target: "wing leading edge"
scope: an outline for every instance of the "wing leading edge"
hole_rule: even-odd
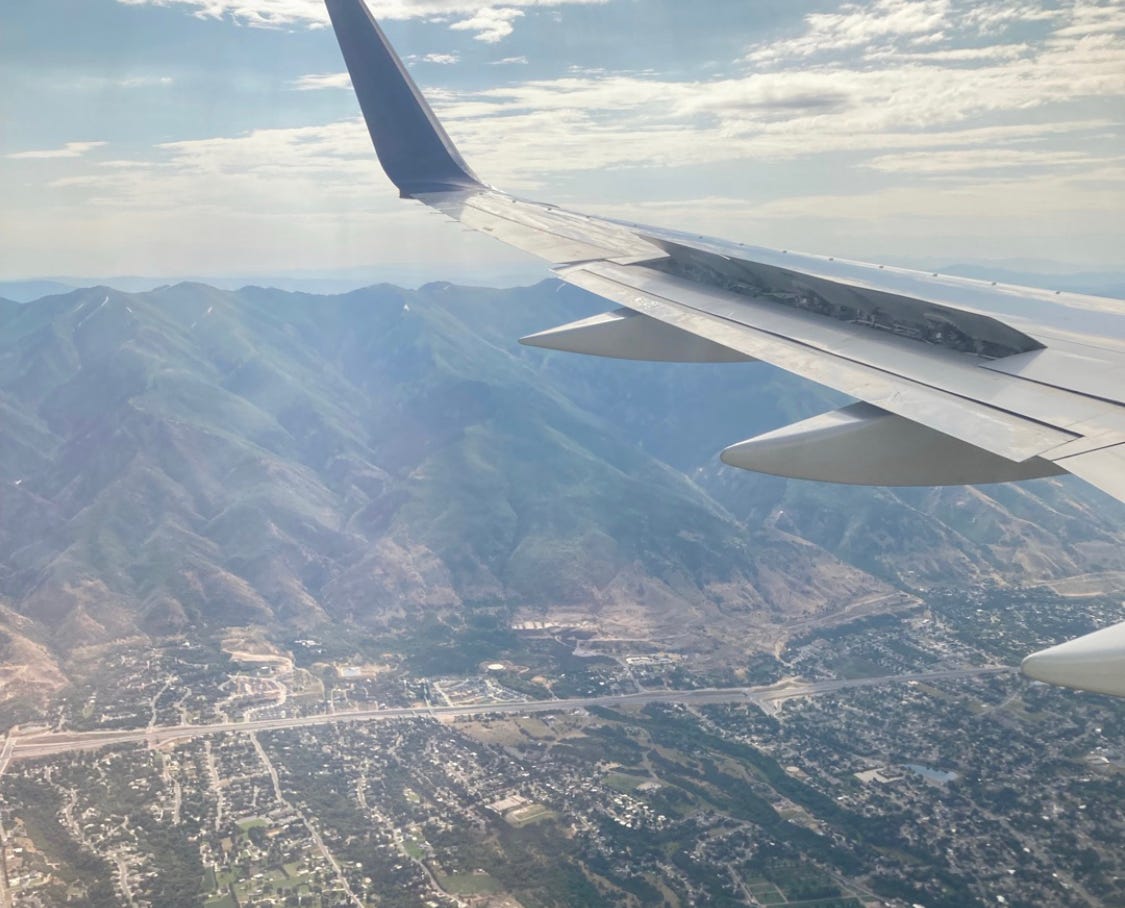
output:
[[[870,485],[977,484],[1072,473],[1125,502],[1125,307],[1119,301],[976,281],[749,246],[586,215],[510,196],[483,183],[465,163],[362,0],[325,1],[380,163],[403,197],[418,200],[465,225],[548,261],[558,277],[622,306],[612,313],[523,338],[525,343],[547,348],[634,359],[722,362],[761,360],[859,398],[859,404],[735,444],[722,453],[729,465],[791,477]],[[1057,673],[1060,660],[1029,657],[1028,674],[1044,663]],[[1112,638],[1125,655],[1125,632]]]

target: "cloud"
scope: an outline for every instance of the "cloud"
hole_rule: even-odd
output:
[[[358,118],[310,127],[257,130],[241,135],[164,143],[132,159],[75,163],[65,175],[37,188],[17,205],[7,199],[7,217],[0,220],[0,240],[23,268],[57,269],[60,251],[92,273],[246,273],[246,269],[265,272],[303,267],[351,267],[382,262],[429,262],[434,269],[446,261],[466,274],[495,262],[511,262],[520,256],[484,238],[476,239],[447,226],[448,245],[432,242],[441,218],[423,206],[403,204],[380,168],[362,121]]]
[[[528,57],[520,55],[522,56],[515,56],[507,57],[493,61],[489,61],[491,65],[526,65],[528,62]]]
[[[133,6],[149,5],[166,7],[181,6],[190,7],[197,18],[223,18],[228,16],[242,24],[257,27],[281,27],[299,23],[322,26],[328,22],[327,12],[321,0],[117,0],[121,4]]]
[[[686,231],[785,248],[829,253],[861,260],[892,261],[907,256],[950,261],[1025,256],[1079,263],[1119,263],[1120,212],[1125,204],[1125,168],[1116,165],[1085,173],[1042,173],[1032,178],[1015,175],[959,186],[928,182],[909,182],[875,190],[802,193],[748,204],[744,197],[711,197],[678,201],[624,204],[581,203],[582,210],[641,223],[663,224]]]
[[[1016,232],[1044,231],[1044,219],[1063,215],[1077,223],[1084,213],[1112,223],[1125,199],[1125,166],[1111,165],[1087,173],[1045,173],[1032,178],[993,178],[986,182],[951,188],[943,184],[918,184],[895,186],[869,192],[808,193],[764,201],[749,208],[744,198],[720,197],[610,205],[590,203],[583,206],[588,212],[623,218],[680,225],[687,230],[715,230],[706,223],[717,217],[749,223],[791,220],[796,227],[827,221],[874,222],[891,217],[919,225],[947,221],[947,228],[975,236],[992,234],[997,220],[1023,224]],[[808,248],[808,244],[797,242],[794,248]]]
[[[322,126],[254,130],[244,135],[162,143],[146,159],[102,161],[105,166],[52,181],[53,189],[80,190],[87,202],[114,209],[149,210],[169,209],[228,211],[249,207],[266,217],[312,211],[328,211],[338,206],[352,185],[356,194],[377,197],[386,183],[373,154],[362,120],[350,119]]]
[[[950,63],[978,63],[1001,60],[1012,60],[1032,53],[1032,46],[1026,43],[1018,44],[1002,44],[979,47],[961,47],[919,52],[906,52],[897,49],[884,47],[866,51],[865,60],[892,60],[899,63],[912,62],[935,64]]]
[[[973,44],[958,29],[962,9],[945,0],[885,0],[868,6],[847,5],[841,14],[811,16],[805,23],[810,34],[830,36],[850,53],[824,61],[788,59],[765,71],[751,61],[747,74],[717,80],[673,81],[646,74],[577,71],[555,79],[531,81],[474,92],[446,92],[438,95],[453,132],[478,171],[494,182],[527,190],[548,174],[636,167],[698,167],[730,161],[798,159],[836,153],[884,156],[854,164],[883,174],[902,173],[913,163],[930,175],[964,173],[990,168],[1026,172],[1043,166],[1093,164],[1100,158],[1087,147],[1120,125],[1115,113],[1125,101],[1125,34],[1106,29],[1114,20],[1105,7],[1046,10],[1030,6],[1016,8],[1022,21],[1043,30],[1038,40],[1013,42],[1001,35],[981,36],[980,27],[996,28],[1001,10],[989,7],[968,26]],[[1047,143],[1050,148],[995,156],[991,164],[964,156],[897,159],[886,155],[899,150],[936,150],[980,144]],[[921,50],[888,48],[888,36],[914,37],[922,27],[937,27],[942,38]],[[811,48],[802,35],[789,50]]]
[[[790,58],[804,58],[862,47],[881,39],[906,37],[911,38],[926,37],[938,33],[947,22],[952,0],[875,0],[875,2],[845,4],[838,13],[810,13],[804,18],[805,32],[799,36],[758,47],[747,56],[750,61],[764,63]]]
[[[423,55],[412,55],[408,58],[409,62],[419,62],[440,65],[452,65],[460,62],[460,56],[456,53],[431,53]]]
[[[943,176],[1019,169],[1024,170],[1035,169],[1089,168],[1100,165],[1115,163],[1114,159],[1100,159],[1086,152],[1074,150],[1023,149],[1011,148],[959,148],[905,153],[878,156],[867,162],[866,166],[887,173],[898,173],[919,176]]]
[[[1044,230],[1044,217],[1065,216],[1077,223],[1082,216],[1113,219],[1125,198],[1125,168],[1118,167],[1093,174],[1046,174],[1033,179],[996,180],[954,188],[943,186],[937,192],[925,186],[899,186],[866,194],[842,192],[838,194],[796,197],[763,204],[754,215],[763,218],[826,218],[867,221],[883,217],[912,218],[916,223],[948,221],[958,229],[976,232],[970,225],[975,221],[1004,221],[1024,226],[1015,228],[1024,232]]]
[[[999,34],[1014,24],[1050,21],[1058,17],[1059,12],[1029,3],[1014,4],[1008,0],[999,0],[999,2],[977,3],[961,10],[959,16],[965,27],[985,36]]]
[[[963,9],[950,0],[879,0],[867,5],[848,3],[837,13],[806,16],[805,31],[852,47],[850,59],[789,61],[779,68],[712,80],[673,81],[648,74],[584,72],[473,91],[444,89],[427,92],[454,139],[482,176],[498,185],[523,190],[548,183],[562,174],[648,167],[698,168],[726,162],[809,159],[828,154],[852,154],[849,166],[884,175],[915,173],[937,177],[993,170],[1030,173],[1033,168],[1095,164],[1102,158],[1088,147],[1120,123],[1112,114],[1125,100],[1125,36],[1105,29],[1114,19],[1104,6],[1075,5],[1043,19],[1044,9],[1028,4],[1015,9],[1023,19],[1047,28],[1041,40],[1031,43],[979,37],[979,28],[1012,21],[999,6],[986,6],[968,26],[977,42],[966,48],[949,36],[923,51],[867,53],[856,41],[873,41],[876,49],[891,35],[915,37],[925,28],[954,29]],[[459,25],[491,40],[522,11],[509,5],[482,10]],[[345,72],[305,75],[291,84],[301,90],[346,87]],[[366,136],[361,128],[355,156],[369,165]],[[313,142],[307,149],[333,158],[326,145]],[[983,148],[979,155],[944,151]],[[448,9],[456,0],[427,2]],[[315,156],[304,159],[303,167],[315,167]]]
[[[69,213],[65,225],[45,221],[43,198],[21,223],[37,244],[62,231],[79,250],[127,272],[138,260],[171,273],[191,273],[205,257],[211,270],[294,268],[293,250],[302,250],[300,264],[323,266],[326,260],[348,265],[385,261],[491,261],[512,260],[505,248],[457,231],[420,206],[402,204],[376,162],[362,121],[357,118],[315,127],[258,130],[242,135],[161,144],[151,159],[109,161],[51,183],[56,199]],[[1039,155],[1040,172],[1032,178],[1020,172],[1019,162],[1002,161],[989,180],[958,185],[915,179],[923,154],[936,156],[930,172],[942,171],[942,154],[917,147],[928,136],[907,133],[889,136],[888,142],[916,150],[900,155],[900,167],[887,155],[881,172],[909,177],[898,184],[872,191],[806,192],[751,203],[739,196],[639,203],[573,200],[580,210],[793,248],[818,249],[854,256],[905,254],[921,240],[930,255],[959,257],[976,248],[979,254],[1012,255],[1035,249],[1048,228],[1069,241],[1049,248],[1054,257],[1112,261],[1116,245],[1107,244],[1125,204],[1125,165],[1109,161],[1089,168]],[[1035,141],[1043,137],[1033,124],[952,131],[936,139],[957,145],[949,160],[975,164],[985,144]],[[678,164],[688,162],[691,152],[715,143],[709,130],[701,140],[689,130],[643,135],[622,152],[645,165],[644,145],[667,140],[659,154]],[[555,148],[550,160],[539,146],[519,166],[533,170],[542,164],[559,173],[583,147],[580,140]],[[517,130],[514,149],[478,157],[514,169],[523,152]],[[472,136],[474,166],[481,148],[468,120],[454,119],[457,142]],[[1064,135],[1075,129],[1102,129],[1103,123],[1078,121],[1050,126]],[[624,135],[613,131],[605,159],[621,163],[611,145]]]
[[[136,76],[118,80],[115,84],[120,87],[127,88],[152,87],[166,87],[172,85],[174,82],[173,78],[168,76]]]
[[[861,72],[834,70],[794,73],[770,73],[699,83],[620,76],[535,81],[469,94],[449,94],[439,97],[451,131],[482,175],[501,186],[562,172],[643,166],[696,167],[728,161],[776,161],[843,152],[868,152],[1037,141],[1066,142],[1082,148],[1093,134],[1114,128],[1116,121],[1108,118],[1064,119],[1036,113],[1038,109],[1087,99],[1125,98],[1125,54],[1095,64],[1082,59],[1065,62],[1053,54],[1044,59],[987,69],[904,66]],[[1016,122],[992,125],[1009,117]]]
[[[497,43],[512,33],[513,29],[513,21],[525,15],[522,10],[508,7],[481,9],[472,17],[454,22],[450,27],[455,30],[466,30],[476,32],[475,38],[486,43]]]
[[[102,140],[93,142],[70,142],[60,148],[41,150],[31,150],[7,154],[7,158],[15,160],[37,160],[78,158],[83,156],[88,152],[106,145]]]
[[[986,40],[1002,35],[1016,26],[1048,26],[1061,20],[1069,24],[1057,34],[1086,35],[1120,30],[1124,13],[1119,0],[1100,5],[1080,0],[1061,8],[1039,2],[1014,3],[1009,0],[874,0],[870,2],[848,2],[832,13],[811,13],[804,18],[802,33],[751,48],[746,61],[764,66],[805,59],[822,60],[860,51],[869,56],[907,53],[918,48],[957,41],[963,45],[945,52],[973,59],[975,54],[1002,54],[994,48],[964,47],[965,41]]]
[[[382,20],[453,20],[452,28],[479,32],[475,37],[488,43],[495,43],[512,33],[514,21],[527,9],[604,3],[608,0],[506,0],[501,7],[482,6],[482,0],[368,0],[374,16]],[[188,8],[199,18],[229,18],[243,25],[262,28],[279,28],[297,25],[324,27],[329,21],[323,0],[116,0],[127,5],[179,6]]]
[[[347,71],[339,73],[307,74],[289,83],[292,89],[300,91],[307,91],[329,89],[351,89],[351,80]]]
[[[861,258],[872,249],[933,248],[935,256],[967,249],[1020,255],[1036,249],[1034,236],[1056,238],[1052,257],[1111,261],[1120,254],[1120,212],[1125,209],[1125,169],[1119,152],[1125,66],[1125,4],[1006,5],[961,1],[884,0],[869,4],[848,3],[830,19],[805,19],[767,68],[752,57],[720,79],[662,77],[650,72],[584,71],[473,90],[448,86],[426,92],[455,142],[482,178],[510,190],[529,194],[549,184],[552,198],[571,207],[796,248],[820,248]],[[274,228],[303,232],[294,248],[330,250],[344,236],[350,255],[372,255],[371,236],[378,237],[379,259],[426,257],[441,258],[445,246],[426,241],[423,227],[409,234],[421,251],[411,251],[399,226],[421,217],[421,206],[401,206],[373,154],[363,122],[357,119],[295,129],[273,129],[159,146],[143,160],[77,160],[33,210],[79,212],[90,234],[98,222],[129,225],[127,237],[188,256],[196,244],[210,255],[246,255],[242,268],[269,242],[282,249]],[[533,5],[522,1],[449,13],[457,4],[422,0],[415,6],[442,7],[445,22],[492,39]],[[344,88],[346,73],[314,73],[290,83],[296,89]],[[91,142],[20,156],[79,156]],[[672,201],[721,191],[728,200]],[[871,23],[870,9],[882,9],[887,23]],[[629,194],[649,197],[651,204],[628,204]]]
[[[1079,0],[1075,4],[1072,21],[1058,32],[1058,36],[1075,37],[1085,37],[1094,35],[1118,33],[1125,29],[1125,6],[1118,1],[1112,0],[1104,5]]]

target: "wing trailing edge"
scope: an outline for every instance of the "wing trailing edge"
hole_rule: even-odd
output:
[[[1125,502],[1125,445],[1120,443],[1068,457],[1061,458],[1057,462],[1068,471],[1120,500]]]

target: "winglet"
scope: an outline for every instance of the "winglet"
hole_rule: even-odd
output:
[[[326,0],[328,11],[371,137],[382,166],[403,197],[411,197],[418,194],[479,188],[482,184],[463,160],[371,14],[363,0]]]

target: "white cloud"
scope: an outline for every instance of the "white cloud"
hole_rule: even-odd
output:
[[[479,10],[474,16],[454,22],[450,27],[455,30],[464,30],[476,32],[475,39],[488,43],[497,43],[512,33],[513,29],[513,22],[525,14],[522,10],[509,7],[496,8],[490,7]]]
[[[197,18],[221,18],[228,16],[244,24],[257,27],[280,27],[297,23],[324,25],[329,20],[323,3],[318,0],[117,0],[122,4],[134,6],[148,5],[161,6],[189,6]]]
[[[78,158],[97,148],[102,147],[107,143],[100,141],[92,142],[70,142],[60,148],[40,150],[31,150],[7,154],[7,158],[15,160],[35,160],[58,159]]]
[[[950,42],[996,38],[1018,25],[1068,23],[1057,34],[1077,36],[1121,30],[1124,11],[1119,0],[1100,4],[1079,0],[1060,8],[1042,1],[1017,3],[1007,0],[874,0],[844,3],[836,12],[807,14],[801,34],[753,47],[745,59],[758,65],[780,64],[786,61],[830,59],[858,51],[870,55],[889,56]],[[948,51],[972,60],[974,53],[1000,55],[995,48],[958,47]]]
[[[1125,97],[1125,36],[1103,30],[1109,7],[1079,5],[1052,15],[1048,37],[1033,44],[996,41],[971,47],[939,46],[922,52],[882,53],[818,64],[803,60],[780,69],[711,81],[672,81],[651,76],[590,72],[469,92],[431,91],[427,94],[477,172],[498,185],[524,189],[550,181],[553,174],[633,167],[697,167],[729,161],[776,161],[836,153],[860,154],[854,165],[885,174],[906,172],[913,166],[930,175],[1096,162],[1098,156],[1084,149],[1097,132],[1113,128]],[[953,0],[882,0],[863,6],[849,2],[839,14],[818,14],[806,20],[809,33],[827,34],[844,43],[918,33],[919,29],[942,24]],[[521,11],[508,6],[480,11],[462,27],[485,34]],[[304,90],[347,87],[346,72],[303,75],[292,86]],[[313,142],[301,166],[314,167],[318,155],[336,157],[326,144]],[[363,129],[352,152],[367,166],[374,166]],[[989,5],[971,27],[993,22],[1002,10]],[[977,157],[938,153],[960,148],[983,149]],[[1017,10],[1025,21],[1042,11],[1027,4]],[[423,0],[422,5],[451,7],[455,0]],[[1082,114],[1068,116],[1064,107],[1081,103]],[[1074,28],[1092,23],[1094,35]]]
[[[1086,152],[1075,150],[1022,149],[1013,148],[959,148],[881,155],[872,159],[865,165],[881,172],[908,174],[917,176],[932,175],[943,176],[1018,169],[1027,170],[1033,168],[1039,169],[1084,168],[1114,163],[1114,159],[1100,159]]]
[[[930,260],[956,261],[1023,257],[1087,265],[1120,262],[1120,213],[1125,205],[1125,167],[1115,166],[1088,172],[1043,173],[1033,179],[1022,175],[959,186],[924,181],[910,182],[872,191],[801,194],[748,204],[744,197],[714,197],[680,201],[607,205],[583,202],[581,208],[588,212],[782,248],[832,254],[869,261],[891,261],[922,256]]]
[[[999,0],[999,2],[975,3],[959,11],[959,18],[964,27],[986,36],[1000,34],[1013,24],[1050,21],[1060,16],[1059,11],[1028,3],[1015,4],[1008,0]]]
[[[835,36],[842,45],[873,37],[875,49],[853,47],[848,57],[825,62],[789,61],[779,68],[713,81],[672,81],[646,76],[590,72],[461,94],[447,92],[438,96],[456,136],[479,172],[497,184],[527,189],[550,173],[644,166],[700,166],[726,161],[795,159],[840,152],[885,154],[898,150],[944,149],[972,143],[993,143],[993,168],[1016,170],[1059,164],[1095,163],[1099,158],[1085,149],[1099,131],[1115,128],[1125,99],[1125,35],[1102,29],[1113,18],[1080,5],[1042,17],[1038,8],[1019,8],[1022,17],[1048,29],[1040,41],[1015,43],[976,35],[970,48],[947,37],[925,51],[891,51],[883,42],[889,34],[908,35],[927,25],[942,25],[949,3],[884,0],[872,6],[849,5],[829,22],[813,16],[809,31]],[[963,156],[912,160],[932,173],[968,172],[986,165]],[[1051,144],[1019,155],[1007,152],[1011,142]],[[856,163],[889,174],[894,158]],[[882,11],[885,21],[874,22],[872,11]],[[992,18],[974,21],[973,31]]]
[[[1111,18],[1080,3],[1068,12],[1053,12],[1048,37],[1034,44],[1008,42],[1000,38],[968,48],[942,45],[920,52],[881,54],[817,64],[804,60],[784,68],[713,81],[669,81],[650,76],[591,72],[470,92],[428,91],[449,131],[479,174],[500,186],[527,190],[564,173],[635,167],[697,167],[731,161],[777,161],[840,153],[859,155],[854,165],[881,174],[970,175],[983,170],[1029,173],[1050,166],[1095,166],[1102,159],[1086,148],[1096,135],[1114,129],[1125,94],[1125,37],[1100,29]],[[808,32],[832,36],[840,43],[915,34],[944,24],[953,0],[881,0],[871,5],[847,4],[841,13],[808,17]],[[337,124],[313,133],[284,154],[291,172],[308,174],[330,166],[370,175],[375,167],[364,129],[356,128],[344,160],[338,142],[348,127]],[[225,148],[222,161],[237,147],[262,152],[237,163],[256,172],[301,132],[263,131],[216,146],[170,145],[182,167],[188,149]],[[483,10],[461,26],[488,36],[521,12],[513,6]],[[304,75],[293,86],[304,89],[347,86],[346,73]],[[1000,7],[986,7],[971,27],[975,30],[1001,16]],[[1024,22],[1042,11],[1027,4],[1017,10]],[[1082,115],[1059,115],[1065,105],[1082,103]],[[1081,23],[1094,23],[1095,34],[1073,30]]]
[[[571,78],[526,83],[469,95],[441,97],[450,130],[483,176],[500,185],[561,172],[633,166],[697,166],[735,160],[783,160],[831,153],[937,148],[960,144],[1044,140],[1085,145],[1092,131],[1110,129],[1116,121],[1104,118],[1076,120],[1037,115],[1038,108],[1086,99],[1125,98],[1125,54],[1093,66],[1081,60],[1066,65],[1052,55],[1051,59],[989,70],[908,66],[862,73],[834,70],[779,74],[771,73],[705,83],[683,83],[631,77]],[[1015,123],[981,126],[976,123],[1015,118]]]
[[[289,83],[290,87],[299,91],[305,91],[329,89],[351,89],[351,80],[347,71],[339,73],[306,74]]]
[[[486,180],[521,193],[552,184],[551,196],[575,208],[786,246],[869,258],[870,250],[924,248],[938,256],[979,248],[982,254],[1031,254],[1043,237],[1064,238],[1051,257],[1118,259],[1125,198],[1125,168],[1117,154],[1125,89],[1125,39],[1112,12],[1125,12],[1125,3],[1092,5],[1083,0],[1062,8],[972,3],[967,0],[883,0],[869,4],[848,3],[833,19],[813,19],[766,71],[754,60],[746,73],[708,81],[677,81],[647,73],[591,71],[474,91],[438,90],[427,93],[465,157]],[[282,246],[333,259],[440,261],[463,234],[449,229],[450,244],[434,243],[420,206],[402,205],[379,168],[361,120],[165,144],[146,160],[77,161],[52,185],[54,209],[78,218],[87,236],[116,236],[118,246],[171,256],[230,256],[235,268],[293,267]],[[501,8],[422,0],[413,9],[442,7],[444,20],[486,38],[497,37],[530,2],[504,2]],[[729,199],[668,202],[714,164],[732,174]],[[294,81],[298,89],[347,87],[346,73],[318,73]],[[48,249],[47,205],[39,200],[12,222],[42,221],[41,241]],[[590,204],[610,184],[615,198],[645,195],[652,204]],[[73,143],[73,147],[17,156],[79,157],[96,143]],[[617,171],[666,167],[665,173],[617,179]],[[228,15],[236,0],[214,0],[212,14]],[[872,23],[871,10],[882,10],[888,22]],[[827,39],[817,49],[805,39],[814,34]]]
[[[1125,29],[1125,6],[1118,0],[1111,0],[1107,3],[1095,3],[1078,1],[1074,5],[1071,22],[1057,33],[1061,37],[1082,37],[1094,35],[1118,33]]]
[[[519,55],[521,56],[511,56],[489,62],[492,65],[526,65],[529,59],[525,56]]]
[[[166,87],[172,85],[174,82],[173,78],[168,76],[135,76],[118,80],[115,84],[121,87],[128,88],[151,87],[155,86],[160,87]]]
[[[961,47],[919,52],[905,52],[897,49],[884,47],[867,51],[864,57],[868,60],[885,60],[899,63],[914,62],[937,64],[946,63],[978,63],[1001,60],[1010,60],[1029,55],[1033,49],[1028,43],[1002,44],[979,47]]]
[[[948,221],[972,232],[973,221],[1004,221],[1014,225],[1017,232],[1044,231],[1046,218],[1064,216],[1076,223],[1083,217],[1114,221],[1125,198],[1125,167],[1102,170],[1092,179],[1093,174],[1044,175],[1033,179],[996,180],[957,187],[900,186],[865,194],[846,193],[797,197],[764,204],[753,213],[760,218],[825,218],[869,221],[880,217],[910,219],[918,222]]]
[[[355,119],[314,127],[257,130],[244,135],[161,144],[146,157],[78,165],[19,205],[8,204],[7,217],[0,219],[0,241],[22,268],[45,273],[58,268],[59,249],[67,249],[68,266],[87,273],[210,274],[285,271],[301,267],[357,267],[382,262],[449,264],[467,274],[477,267],[513,262],[521,257],[483,237],[478,240],[447,225],[449,244],[433,244],[434,230],[441,231],[441,217],[419,205],[403,204],[381,170],[361,120]]]
[[[511,33],[513,20],[529,8],[548,8],[578,4],[602,4],[608,0],[505,0],[502,7],[482,6],[481,0],[367,0],[374,15],[380,20],[441,19],[457,19],[451,27],[477,31],[479,40],[494,43]],[[295,25],[322,27],[329,23],[323,0],[117,0],[128,5],[184,6],[201,18],[230,18],[239,23],[254,27],[277,28]]]
[[[881,39],[904,37],[915,38],[936,34],[945,25],[951,6],[950,0],[874,0],[874,2],[844,4],[839,12],[810,14],[805,17],[805,34],[759,47],[750,53],[747,58],[754,62],[763,63],[792,58],[804,58],[862,47]]]
[[[440,65],[452,65],[460,62],[460,55],[456,53],[431,53],[423,55],[412,54],[406,57],[406,61],[411,64],[418,63],[426,63]]]
[[[361,119],[351,119],[322,126],[255,130],[245,135],[162,143],[148,159],[106,161],[101,165],[54,180],[49,187],[78,193],[83,203],[114,211],[203,211],[228,214],[245,208],[267,218],[329,211],[365,205],[385,194],[389,184],[380,169]]]

